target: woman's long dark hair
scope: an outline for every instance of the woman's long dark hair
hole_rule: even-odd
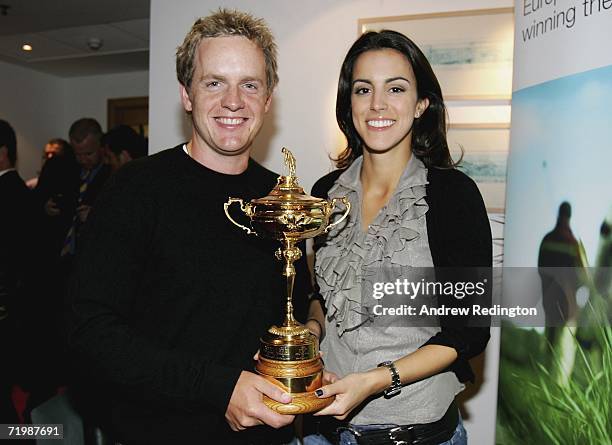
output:
[[[391,49],[397,50],[407,58],[411,65],[416,79],[418,100],[429,98],[429,106],[422,115],[414,120],[412,131],[412,152],[428,167],[450,168],[455,166],[450,154],[446,138],[446,108],[444,104],[440,85],[428,61],[420,49],[408,38],[403,34],[390,30],[383,30],[379,32],[368,32],[364,34],[353,44],[345,58],[341,68],[337,93],[336,114],[338,124],[347,139],[347,148],[334,160],[338,168],[347,168],[363,151],[363,142],[353,124],[351,105],[353,71],[357,58],[362,54],[370,50]]]

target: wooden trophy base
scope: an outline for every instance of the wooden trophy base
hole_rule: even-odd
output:
[[[323,365],[317,351],[315,357],[307,360],[283,361],[266,359],[261,352],[256,367],[256,371],[272,383],[279,387],[292,396],[292,402],[285,404],[271,399],[264,395],[264,403],[273,410],[281,414],[303,414],[317,411],[331,404],[334,399],[333,397],[323,399],[316,397],[314,391],[322,386]]]
[[[317,398],[314,392],[308,392],[306,393],[301,393],[291,394],[292,398],[292,402],[285,404],[271,399],[264,395],[263,400],[264,404],[273,410],[281,414],[290,414],[292,415],[309,413],[318,411],[324,408],[333,402],[334,398],[333,397],[325,398]]]

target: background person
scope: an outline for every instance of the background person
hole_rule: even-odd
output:
[[[464,444],[468,440],[453,399],[474,376],[467,360],[482,352],[489,338],[489,328],[466,328],[441,320],[442,327],[401,327],[391,324],[383,328],[368,324],[361,288],[366,270],[390,270],[395,267],[416,268],[478,266],[492,266],[492,242],[488,219],[482,198],[474,182],[454,167],[446,140],[445,108],[439,84],[426,58],[414,43],[402,34],[392,31],[364,33],[351,47],[342,65],[337,96],[336,114],[339,125],[349,144],[337,161],[339,169],[320,179],[313,188],[313,195],[330,198],[348,196],[353,208],[347,222],[316,241],[315,274],[322,298],[313,300],[307,326],[316,333],[325,335],[321,346],[327,370],[342,378],[316,391],[320,397],[336,396],[334,402],[315,415],[330,415],[349,422],[348,429],[340,430],[340,443],[397,443],[390,439],[391,429],[400,429],[391,435],[403,443]],[[320,434],[308,438],[305,443],[327,443]]]
[[[41,199],[44,199],[44,210],[47,216],[58,222],[59,232],[63,232],[63,238],[59,254],[70,263],[76,251],[76,243],[81,225],[86,221],[89,213],[102,187],[110,174],[110,167],[104,164],[104,154],[101,144],[102,131],[98,122],[91,118],[82,118],[72,124],[69,131],[69,136],[76,161],[76,165],[70,162],[64,163],[56,162],[49,166],[49,183],[40,191]]]
[[[587,266],[581,254],[581,246],[574,236],[570,224],[572,210],[570,202],[563,202],[559,205],[557,220],[554,229],[546,234],[540,244],[538,256],[538,270],[541,280],[542,300],[545,316],[545,333],[547,344],[545,350],[551,377],[561,386],[565,386],[569,382],[574,366],[577,346],[576,337],[576,322],[579,318],[579,309],[576,299],[576,294],[579,287],[585,283],[585,270]]]
[[[70,196],[74,195],[78,182],[80,168],[73,151],[66,141],[66,148],[61,155],[57,153],[47,159],[43,164],[34,191],[34,195],[43,218],[44,225],[43,227],[46,246],[44,250],[52,262],[57,262],[72,218],[68,205]],[[55,208],[53,211],[50,206]]]
[[[102,132],[99,123],[93,118],[82,118],[73,123],[69,131],[70,140],[77,162],[80,167],[78,186],[69,198],[67,212],[73,217],[67,232],[61,252],[61,256],[69,260],[76,254],[76,244],[79,234],[80,228],[86,221],[93,205],[104,184],[110,175],[110,167],[104,163],[104,151],[101,145]],[[53,210],[47,206],[48,213]]]
[[[20,381],[23,368],[23,360],[27,355],[22,344],[21,327],[28,312],[23,310],[24,296],[28,290],[27,284],[32,278],[29,274],[36,275],[37,259],[35,255],[37,224],[35,206],[31,192],[27,187],[15,168],[17,160],[17,141],[15,131],[7,121],[0,119],[0,207],[2,211],[0,218],[0,348],[4,358],[0,367],[0,418],[4,422],[17,422],[17,415],[11,400],[11,391],[14,384]]]
[[[46,143],[43,152],[41,162],[41,170],[48,160],[54,157],[59,156],[66,156],[72,149],[68,143],[68,142],[60,138],[53,138]],[[38,183],[39,175],[26,181],[26,185],[31,189],[35,189]],[[38,174],[40,175],[40,171]]]
[[[102,145],[105,151],[105,157],[113,172],[130,161],[147,155],[147,148],[145,139],[141,136],[132,128],[126,125],[118,125],[107,132],[102,138]]]
[[[43,224],[37,231],[32,231],[32,236],[38,236],[39,240],[35,254],[31,258],[45,266],[35,269],[39,275],[30,284],[31,289],[27,294],[26,307],[30,309],[24,318],[23,341],[30,350],[38,350],[36,355],[31,354],[23,359],[22,388],[29,393],[24,414],[27,420],[32,410],[53,396],[70,382],[66,333],[66,316],[67,282],[72,270],[76,248],[81,229],[103,185],[110,174],[110,167],[104,164],[100,142],[102,131],[98,122],[90,118],[83,118],[74,122],[69,129],[69,136],[73,150],[68,150],[62,155],[54,155],[45,162],[36,188],[34,192]],[[54,363],[40,373],[40,362]]]

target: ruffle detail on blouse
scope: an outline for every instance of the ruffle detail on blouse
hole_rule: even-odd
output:
[[[315,272],[320,291],[326,303],[328,319],[337,324],[339,335],[359,327],[373,317],[370,309],[362,305],[361,297],[364,268],[373,269],[392,265],[403,266],[411,266],[411,256],[407,245],[410,241],[418,239],[425,222],[418,220],[425,215],[428,209],[426,200],[427,168],[414,156],[408,164],[390,201],[381,211],[386,217],[377,216],[371,224],[367,235],[362,232],[357,216],[360,211],[360,187],[359,177],[361,166],[360,158],[345,172],[340,176],[329,192],[329,198],[347,196],[353,209],[343,224],[316,240],[316,252]],[[338,217],[335,212],[332,216],[332,220]]]

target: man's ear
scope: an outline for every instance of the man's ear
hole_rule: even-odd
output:
[[[184,86],[185,85],[179,84],[179,89],[182,105],[186,112],[191,113],[192,111],[192,105],[190,97],[188,92]]]
[[[11,168],[12,166],[11,162],[9,161],[8,154],[8,147],[6,146],[0,146],[0,169],[4,169]]]
[[[119,155],[119,158],[122,164],[126,163],[132,160],[132,158],[127,150],[122,150]]]
[[[267,97],[264,108],[264,112],[267,113],[271,105],[272,99],[272,94],[271,94]]]

